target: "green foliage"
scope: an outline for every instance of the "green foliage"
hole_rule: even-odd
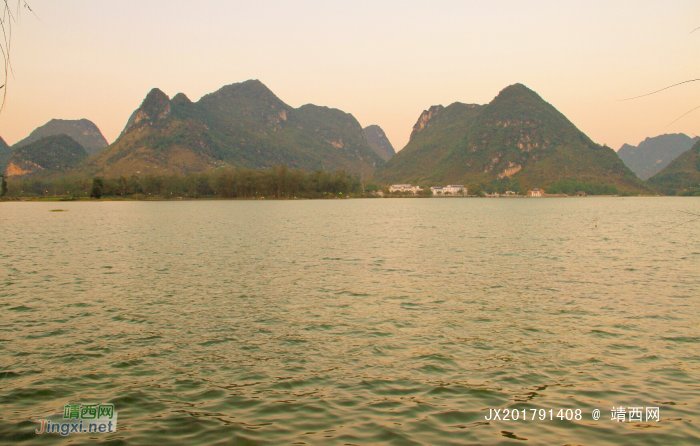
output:
[[[389,183],[401,183],[405,182],[414,183],[424,180],[431,180],[444,177],[444,166],[441,160],[452,150],[458,146],[469,130],[471,124],[485,106],[456,102],[438,112],[423,130],[412,135],[411,139],[407,145],[395,155],[383,166],[379,168],[375,176],[378,180]]]
[[[67,135],[63,134],[45,137],[27,145],[15,149],[9,161],[10,162],[24,169],[31,171],[35,171],[40,168],[46,171],[65,171],[76,166],[85,159],[88,155],[84,148],[78,143]]]
[[[6,196],[7,192],[7,182],[5,176],[6,175],[0,175],[0,198],[2,198]]]
[[[99,199],[101,198],[103,194],[104,186],[103,179],[99,177],[95,177],[92,184],[91,195],[90,193],[91,198]]]
[[[503,178],[492,181],[487,189],[493,192],[504,193],[507,191],[512,191],[520,193],[524,193],[527,189],[522,188],[519,183],[519,180],[507,177]],[[478,190],[485,190],[483,188]]]
[[[12,154],[12,149],[6,144],[4,140],[0,137],[0,174],[4,173],[8,162]]]
[[[473,195],[479,196],[480,197],[484,196],[483,191],[484,191],[490,188],[483,183],[469,183],[465,185],[467,186],[468,194]],[[496,190],[495,187],[492,189]],[[507,189],[505,190],[509,190],[511,189]]]
[[[65,196],[82,197],[90,196],[94,198],[109,197],[158,198],[270,198],[283,199],[306,198],[339,198],[364,196],[364,188],[360,179],[341,170],[334,173],[319,170],[309,173],[282,165],[268,170],[254,170],[239,168],[223,168],[210,173],[193,173],[185,175],[154,176],[150,175],[112,178],[94,177],[90,188],[88,179],[72,176],[41,176],[12,179],[10,196],[17,197]]]
[[[547,187],[546,192],[548,194],[561,194],[574,195],[578,192],[583,191],[590,195],[615,195],[619,193],[619,191],[617,187],[610,185],[604,185],[593,183],[586,183],[575,180],[562,180],[557,182],[556,182]]]
[[[687,193],[693,195],[700,186],[700,141],[689,150],[678,157],[662,170],[648,180],[648,183],[659,191],[668,194],[683,194]]]
[[[23,197],[70,196],[89,197],[90,195],[92,180],[89,178],[70,173],[51,175],[44,174],[19,177],[8,177],[8,193],[8,198]]]
[[[273,169],[262,171],[243,169],[221,169],[212,176],[212,188],[217,196],[225,198],[246,198],[261,197],[284,198],[321,198],[362,193],[362,186],[358,178],[347,175],[344,171],[339,171],[335,174],[318,170],[308,174],[299,170],[290,170],[285,166],[279,166]]]
[[[90,154],[96,153],[108,145],[106,140],[94,123],[86,119],[72,120],[53,119],[43,125],[37,128],[26,138],[16,143],[12,148],[18,148],[24,146],[48,136],[54,136],[64,134],[69,136],[81,145]]]

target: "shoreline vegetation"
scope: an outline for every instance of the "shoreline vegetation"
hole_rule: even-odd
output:
[[[149,202],[172,201],[254,201],[258,200],[279,201],[321,200],[340,199],[418,199],[433,198],[438,199],[481,198],[518,199],[533,198],[524,195],[489,197],[477,195],[453,196],[436,196],[432,195],[414,196],[408,196],[395,194],[385,195],[379,195],[365,194],[367,195],[327,196],[314,198],[296,197],[249,197],[223,198],[214,196],[208,197],[176,197],[170,198],[162,196],[137,197],[127,196],[103,196],[99,199],[88,197],[58,196],[54,197],[21,197],[3,198],[0,202],[83,202],[130,201]],[[624,194],[604,195],[589,195],[585,197],[605,197],[612,198],[616,197],[633,198],[642,197],[651,198],[676,197],[667,195],[641,194],[632,195]],[[542,199],[565,198],[582,198],[575,195],[556,194],[537,197]]]
[[[376,196],[368,195],[366,196],[353,196],[313,198],[268,198],[264,197],[256,198],[227,198],[211,197],[189,198],[177,197],[179,198],[154,197],[142,198],[120,197],[102,197],[98,199],[82,197],[81,198],[71,197],[50,197],[46,198],[36,197],[29,197],[5,198],[0,201],[8,203],[15,202],[98,202],[142,202],[185,201],[255,201],[259,200],[266,201],[295,201],[318,200],[341,199],[423,199],[427,198],[446,199],[453,199],[462,198],[467,199],[481,197],[476,195],[445,197],[429,196]],[[602,197],[613,198],[617,197],[632,198],[666,198],[675,196],[655,195],[590,195],[586,197]],[[537,197],[542,199],[565,198],[581,198],[573,195],[557,195],[555,196],[549,196]],[[521,195],[519,196],[502,196],[494,198],[511,199],[519,199],[531,198],[526,196]],[[58,212],[53,210],[50,212]]]
[[[268,199],[283,200],[308,199],[381,198],[431,198],[481,197],[526,198],[526,191],[515,182],[467,183],[467,194],[451,196],[433,196],[429,185],[420,185],[422,189],[416,193],[390,192],[389,185],[378,184],[342,170],[331,172],[319,170],[309,173],[282,165],[270,169],[260,170],[237,168],[221,168],[209,173],[192,173],[181,175],[149,175],[109,178],[100,176],[90,177],[74,174],[43,174],[8,178],[7,191],[2,201],[87,201],[96,199],[116,201],[161,201],[165,200]],[[564,180],[547,185],[545,198],[587,196],[657,196],[653,193],[641,194],[620,191],[615,186],[584,183],[572,180]]]

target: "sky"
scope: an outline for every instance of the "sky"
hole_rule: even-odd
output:
[[[91,119],[111,144],[152,87],[158,87],[171,97],[181,91],[194,101],[222,86],[257,78],[293,108],[309,103],[336,108],[352,114],[364,126],[376,124],[382,127],[397,151],[404,147],[421,112],[433,105],[457,102],[487,104],[506,86],[521,82],[538,93],[596,142],[617,149],[624,143],[637,144],[646,138],[666,133],[700,134],[700,109],[670,123],[700,104],[700,81],[685,84],[650,96],[629,101],[619,101],[700,76],[700,29],[700,2],[693,0],[653,1],[636,0],[422,1],[405,0],[332,2],[327,1],[135,0],[26,0],[35,14],[23,8],[12,27],[11,58],[13,72],[8,81],[5,107],[0,113],[0,136],[11,145],[51,119]]]

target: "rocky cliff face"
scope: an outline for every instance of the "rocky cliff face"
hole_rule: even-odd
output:
[[[442,105],[432,105],[428,110],[424,110],[421,114],[418,120],[414,126],[411,134],[409,139],[413,139],[414,136],[425,129],[431,122],[444,108]]]
[[[363,133],[367,142],[377,155],[379,155],[384,161],[388,161],[396,153],[392,145],[379,125],[371,125],[364,128]]]
[[[28,145],[45,137],[64,134],[76,141],[90,154],[96,153],[106,147],[108,144],[98,127],[92,122],[86,119],[74,120],[53,119],[34,130],[29,136],[13,145],[13,149]]]
[[[140,107],[133,112],[120,136],[120,137],[136,126],[147,124],[152,124],[157,121],[165,119],[170,114],[171,110],[170,100],[167,95],[157,88],[153,88],[148,94],[142,103]]]
[[[14,162],[10,161],[7,166],[5,170],[5,175],[9,177],[16,176],[20,176],[37,172],[40,172],[44,170],[42,167],[36,164],[29,161],[20,162],[19,164],[23,165],[25,168],[22,167]]]

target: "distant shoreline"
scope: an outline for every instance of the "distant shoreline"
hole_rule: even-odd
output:
[[[114,202],[125,201],[134,202],[161,202],[165,201],[169,202],[190,201],[316,201],[339,200],[366,199],[378,200],[385,199],[456,199],[460,198],[465,199],[481,198],[486,199],[502,198],[507,199],[534,199],[575,198],[597,198],[601,197],[612,198],[658,198],[671,197],[678,198],[683,196],[663,195],[621,195],[589,195],[588,196],[562,195],[538,197],[529,197],[521,195],[515,196],[483,197],[476,196],[450,197],[409,196],[361,197],[306,198],[246,197],[227,198],[215,197],[206,197],[196,198],[188,197],[166,198],[161,197],[155,198],[112,197],[96,199],[80,197],[76,198],[54,197],[49,198],[27,197],[18,197],[6,198],[0,201],[1,202]]]

